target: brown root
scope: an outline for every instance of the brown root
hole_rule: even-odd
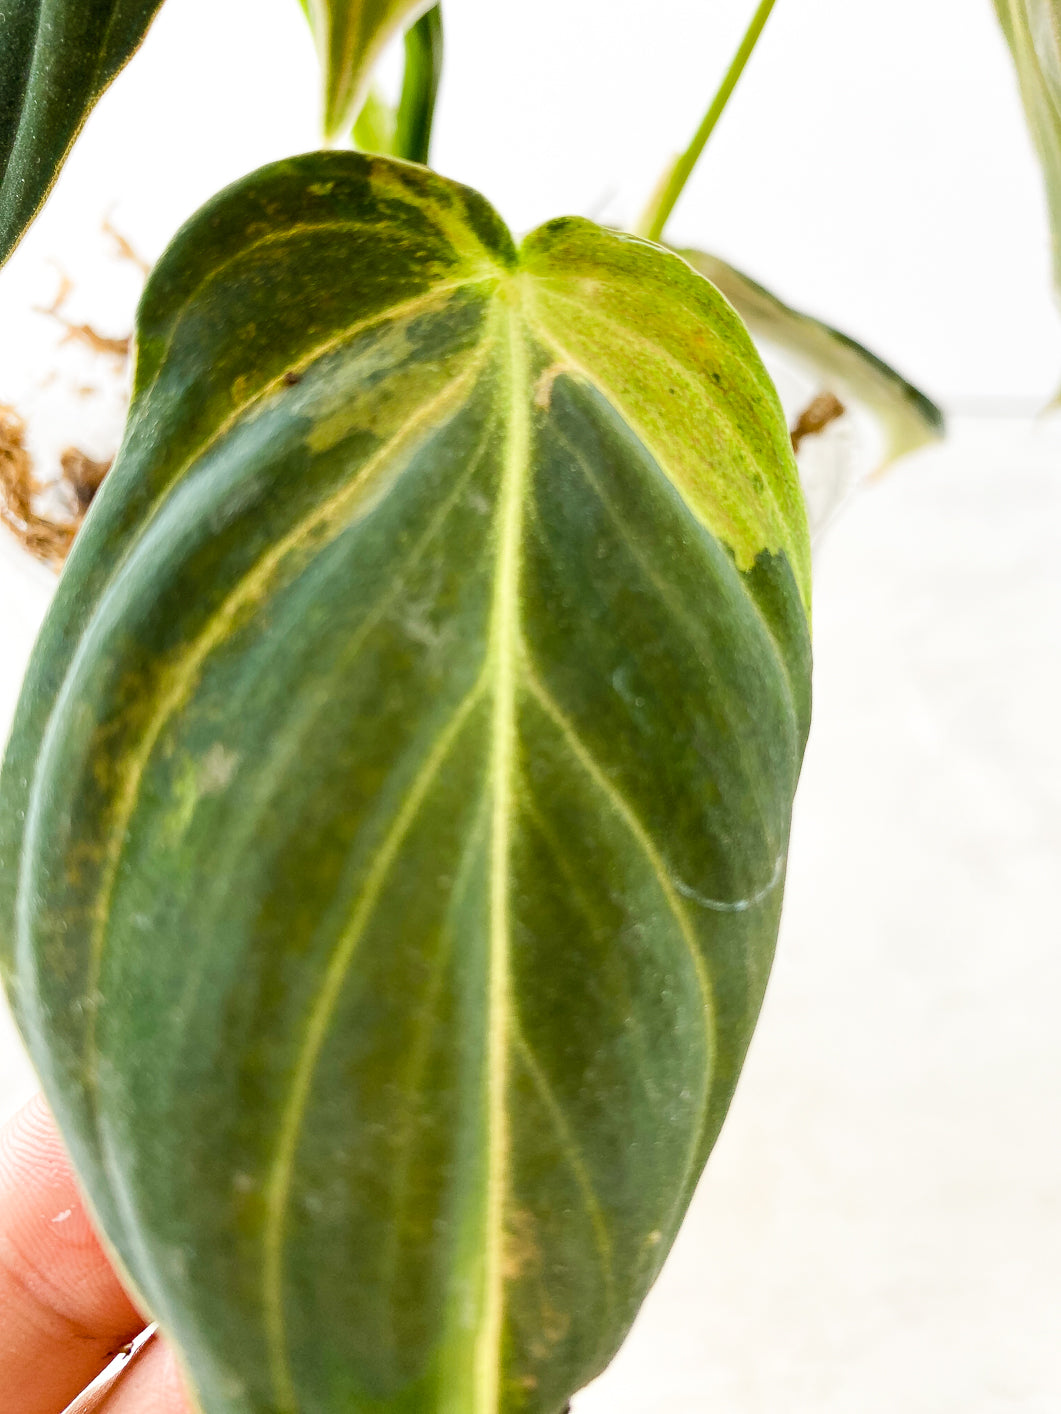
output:
[[[108,355],[123,363],[130,358],[132,344],[132,336],[114,337],[102,335],[90,323],[76,324],[63,313],[68,300],[73,291],[73,283],[63,270],[59,270],[60,286],[50,306],[35,306],[36,312],[54,320],[66,330],[62,343],[79,342],[96,354]]]
[[[816,396],[802,412],[791,430],[791,439],[794,452],[798,452],[802,443],[806,438],[818,435],[834,422],[846,414],[846,407],[833,393],[826,392]]]
[[[58,570],[66,557],[88,509],[111,466],[111,461],[97,461],[75,446],[60,453],[58,474],[50,474],[44,482],[38,480],[27,444],[25,422],[14,408],[0,403],[0,519],[30,554]],[[112,337],[101,333],[89,323],[75,323],[65,313],[75,285],[66,272],[57,266],[58,285],[51,304],[37,307],[37,312],[59,324],[65,332],[61,342],[83,344],[92,354],[113,360],[116,365],[111,376],[119,376],[131,356],[132,337]],[[150,267],[108,217],[103,221],[103,233],[111,239],[118,259],[129,262],[146,276]],[[91,398],[99,389],[90,382],[74,385],[70,391],[79,398]],[[58,374],[54,368],[39,382],[42,389],[55,382]]]
[[[131,350],[131,337],[111,337],[102,335],[89,324],[74,325],[59,314],[53,316],[61,322],[67,331],[62,342],[80,342],[95,353],[109,355],[121,361],[128,360]]]
[[[141,256],[125,235],[116,228],[109,214],[104,218],[102,225],[102,231],[113,241],[118,257],[134,265],[142,274],[146,278],[150,273],[151,267],[148,261]]]
[[[40,488],[33,474],[32,462],[25,444],[25,424],[13,409],[0,405],[0,518],[30,554],[57,569],[63,564],[78,528],[74,521],[58,523],[38,513],[34,504]]]
[[[112,461],[95,461],[78,449],[70,447],[61,454],[62,480],[71,490],[79,514],[83,518],[111,467]]]
[[[69,516],[54,517],[41,511],[38,502],[42,489],[34,474],[32,459],[26,445],[26,424],[14,409],[0,404],[0,520],[30,554],[58,571],[66,559],[83,518],[112,463],[95,461],[75,448],[68,448],[61,456],[62,476],[60,484],[74,508]]]

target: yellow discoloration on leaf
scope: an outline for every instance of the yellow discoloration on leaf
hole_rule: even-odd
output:
[[[555,381],[562,374],[575,371],[562,362],[557,361],[552,363],[542,371],[535,384],[533,401],[535,406],[539,411],[548,412],[551,406],[552,392]]]
[[[526,1276],[540,1273],[542,1266],[542,1253],[536,1237],[536,1220],[529,1210],[516,1208],[507,1213],[502,1264],[502,1274],[506,1282],[518,1281]]]
[[[199,795],[203,797],[219,794],[229,786],[239,763],[239,754],[219,742],[209,749],[201,763],[199,773]]]
[[[342,376],[348,365],[341,347],[331,357],[338,376],[322,383],[318,380],[289,393],[295,415],[304,407],[309,423],[306,444],[313,453],[324,453],[357,432],[382,441],[396,434],[408,418],[408,410],[433,396],[441,382],[463,381],[469,367],[469,352],[466,347],[430,362],[417,358],[411,328],[412,319],[444,314],[454,295],[451,290],[425,297],[420,307],[382,329],[369,351],[350,369],[351,377]],[[481,366],[482,354],[472,350],[472,363]]]
[[[782,355],[824,387],[822,396],[861,406],[881,428],[884,466],[941,438],[945,423],[940,409],[895,370],[846,335],[787,304],[771,292],[717,256],[694,250],[681,250],[682,257],[717,288],[734,307],[755,339]]]
[[[572,218],[553,223],[528,236],[521,251],[526,313],[536,337],[565,369],[576,369],[622,415],[712,534],[732,551],[739,569],[749,571],[763,552],[786,555],[810,609],[809,538],[796,465],[777,395],[743,327],[719,293],[675,255],[671,266],[658,248],[629,237],[608,236],[590,223]]]

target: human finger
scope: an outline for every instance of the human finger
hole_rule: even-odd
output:
[[[65,1414],[193,1414],[172,1351],[157,1336],[141,1347],[115,1375],[80,1397]]]
[[[118,1351],[142,1330],[145,1323],[122,1287],[98,1241],[78,1191],[67,1157],[42,1097],[36,1097],[0,1130],[0,1414],[58,1414],[104,1369]]]

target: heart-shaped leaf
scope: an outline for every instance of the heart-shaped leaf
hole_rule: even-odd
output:
[[[326,137],[334,141],[350,132],[367,95],[372,71],[386,45],[393,37],[432,7],[434,0],[301,0],[315,35],[324,75],[323,125]]]
[[[1061,292],[1061,0],[995,0],[996,9],[1013,56],[1029,127],[1041,160],[1053,235],[1055,287]]]
[[[106,88],[138,48],[163,0],[6,0],[0,7],[0,263],[6,260],[44,202],[86,118]]]
[[[777,296],[717,256],[696,250],[683,250],[679,253],[714,284],[735,307],[756,341],[782,352],[844,402],[863,406],[880,428],[884,447],[883,466],[942,438],[945,429],[944,414],[929,398],[884,361],[844,333],[784,303]]]
[[[204,1414],[557,1411],[610,1360],[661,1265],[726,1112],[762,998],[776,937],[790,818],[809,716],[808,545],[795,468],[778,400],[743,326],[715,290],[674,254],[573,218],[546,225],[517,246],[481,197],[414,165],[333,152],[270,167],[219,197],[180,235],[151,278],[141,311],[135,397],[125,444],[75,547],[35,653],[0,784],[0,877],[6,973],[24,1033],[94,1206],[135,1287],[180,1350]]]

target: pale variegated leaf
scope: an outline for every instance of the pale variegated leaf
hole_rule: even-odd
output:
[[[323,127],[328,139],[341,138],[350,132],[368,93],[372,71],[387,43],[431,7],[433,0],[301,0],[316,38],[324,76]]]
[[[1041,160],[1053,237],[1055,286],[1061,291],[1061,0],[995,0],[996,9],[1013,56],[1029,128]]]
[[[405,37],[405,68],[401,94],[397,107],[391,107],[374,88],[370,90],[363,104],[353,131],[354,142],[360,150],[373,154],[394,156],[426,164],[429,158],[435,106],[441,77],[443,57],[443,32],[440,6],[434,5],[410,28]]]
[[[680,253],[695,269],[712,281],[736,309],[757,342],[782,353],[845,404],[854,404],[868,411],[880,428],[883,446],[882,465],[886,465],[900,457],[938,440],[944,433],[944,414],[930,399],[876,355],[840,331],[792,307],[721,258],[698,250],[684,249]]]

